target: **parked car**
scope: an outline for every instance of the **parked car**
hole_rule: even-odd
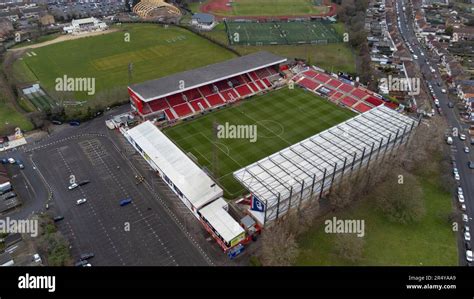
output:
[[[42,263],[42,260],[39,254],[38,255],[37,253],[33,255],[33,261],[36,263]]]
[[[473,255],[472,250],[467,250],[466,253],[466,259],[468,262],[472,262],[473,260]]]
[[[458,196],[460,193],[462,195],[463,194],[463,190],[461,186],[458,186],[457,189]]]
[[[81,260],[87,260],[93,258],[95,256],[94,253],[83,253],[85,254],[81,254],[80,259]]]
[[[74,264],[76,265],[74,266],[80,267],[84,267],[88,265],[89,264],[87,260],[80,260]]]
[[[13,164],[17,163],[15,162],[17,161],[13,158],[8,158],[8,163]]]
[[[80,122],[75,120],[71,121],[68,123],[72,126],[80,126]]]
[[[459,173],[455,173],[454,176],[455,180],[457,181],[461,180],[460,179]]]
[[[69,190],[72,190],[78,187],[79,185],[76,183],[74,183],[69,186],[68,187]]]
[[[124,199],[120,201],[120,206],[125,206],[131,203],[132,201],[132,199],[130,198],[126,198],[128,199]]]
[[[64,219],[64,216],[56,216],[53,218],[54,222],[58,222]]]
[[[464,134],[460,134],[459,136],[460,140],[464,141],[465,139],[466,141],[466,135]]]
[[[79,205],[83,204],[88,200],[86,198],[82,198],[82,199],[77,200],[76,204]]]
[[[466,232],[465,231],[464,236],[465,241],[470,241],[471,239],[470,232]]]
[[[52,120],[51,123],[55,125],[62,125],[63,123],[61,121],[57,120]]]
[[[465,146],[467,147],[464,147],[464,151],[465,153],[469,153],[470,151],[469,147]]]
[[[462,214],[462,218],[463,222],[466,222],[467,223],[469,219],[467,215],[468,214]]]
[[[471,169],[474,169],[474,162],[473,161],[469,161],[468,163],[468,167]]]
[[[460,208],[462,211],[466,211],[466,205],[465,204],[461,204]]]
[[[458,200],[460,203],[464,203],[465,201],[464,196],[462,194],[458,194]]]

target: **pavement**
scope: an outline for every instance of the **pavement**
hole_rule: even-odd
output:
[[[150,169],[146,162],[135,152],[120,133],[106,128],[105,121],[109,115],[114,115],[129,111],[130,106],[124,105],[106,113],[102,116],[76,127],[65,125],[57,126],[50,135],[35,139],[26,145],[11,151],[5,152],[1,155],[23,160],[25,166],[24,170],[14,169],[14,181],[15,189],[24,202],[22,207],[8,214],[10,218],[23,219],[34,213],[46,212],[56,216],[64,216],[64,220],[57,223],[59,229],[70,242],[72,255],[77,260],[82,253],[93,252],[96,256],[90,261],[93,266],[121,265],[130,266],[200,266],[229,264],[229,260],[197,220],[184,205]],[[90,180],[89,184],[71,190],[67,188],[71,183],[72,175],[76,181]],[[132,198],[132,203],[123,207],[119,206],[120,199]],[[81,205],[75,204],[79,198],[86,198],[87,202]],[[145,178],[144,182],[138,183],[136,176],[141,176]],[[47,203],[49,210],[45,209]]]
[[[471,228],[474,215],[474,170],[469,169],[467,165],[469,161],[474,161],[473,151],[467,155],[462,149],[466,146],[471,147],[469,143],[468,125],[460,120],[459,110],[456,108],[448,108],[448,104],[449,100],[448,95],[441,92],[442,88],[448,89],[442,79],[437,64],[439,61],[439,57],[434,57],[435,54],[424,48],[418,41],[415,35],[413,20],[410,16],[406,16],[401,10],[406,1],[402,0],[397,0],[399,4],[399,10],[398,15],[400,16],[401,30],[402,35],[406,37],[407,41],[416,45],[413,49],[418,58],[418,64],[427,81],[433,86],[434,92],[439,101],[443,112],[443,116],[447,120],[449,127],[458,127],[460,133],[464,133],[468,137],[466,141],[463,141],[458,138],[453,138],[453,145],[451,145],[451,155],[455,158],[460,176],[459,185],[463,188],[466,204],[467,211],[465,212],[469,217]],[[466,265],[466,261],[464,240],[461,228],[458,240],[459,254],[459,261],[460,265]],[[430,65],[435,69],[435,73],[431,74]],[[471,238],[471,246],[474,247],[474,243]],[[439,82],[441,86],[436,85]],[[453,189],[453,198],[455,193]],[[429,66],[426,62],[429,61]],[[444,136],[439,137],[444,139]],[[456,204],[458,207],[457,199]]]

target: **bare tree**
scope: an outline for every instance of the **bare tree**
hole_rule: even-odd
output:
[[[334,242],[334,249],[337,255],[342,258],[348,260],[352,262],[356,262],[361,260],[363,256],[365,242],[364,238],[358,237],[354,234],[336,234]]]
[[[262,241],[261,260],[264,266],[289,266],[294,264],[299,253],[299,249],[295,234],[291,230],[291,225],[283,221],[279,223],[276,223],[271,227],[265,230],[262,235]]]

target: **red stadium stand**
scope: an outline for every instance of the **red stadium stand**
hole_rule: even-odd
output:
[[[166,109],[165,111],[164,109],[165,114],[167,117],[169,121],[171,121],[175,119],[176,119],[174,115],[173,114],[170,109]]]
[[[202,111],[200,107],[199,106],[200,103],[204,109],[208,109],[209,107],[209,106],[205,100],[201,98],[190,102],[190,103],[196,112]]]
[[[239,97],[236,92],[232,89],[229,89],[229,90],[221,92],[221,94],[227,102],[228,101],[234,101],[239,99]]]
[[[183,93],[186,97],[187,101],[189,102],[196,99],[200,98],[201,96],[198,90],[196,89],[192,89],[184,92]]]
[[[152,111],[155,112],[168,108],[169,108],[168,104],[166,100],[167,99],[159,99],[151,102],[149,102],[149,105]]]
[[[267,68],[262,68],[264,69],[256,70],[255,72],[260,79],[263,79],[270,76],[271,75],[267,70]]]
[[[332,94],[331,98],[334,99],[338,99],[344,95],[343,93],[339,92],[336,91],[334,94]]]
[[[198,88],[198,89],[201,93],[203,96],[207,96],[212,94],[214,93],[211,86],[210,85],[207,85],[203,86]]]
[[[267,70],[271,77],[272,76],[278,74],[278,70],[277,72],[273,67],[268,67]]]
[[[354,107],[353,108],[357,111],[362,113],[368,111],[372,109],[372,107],[371,107],[366,104],[361,102],[362,103],[360,103]]]
[[[348,96],[347,96],[343,98],[340,102],[349,107],[351,107],[358,101]]]
[[[258,81],[259,79],[259,78],[255,72],[250,72],[249,74],[251,78],[255,81]]]
[[[269,88],[273,86],[272,85],[268,79],[266,78],[265,78],[262,80],[265,85]]]
[[[354,88],[354,87],[348,84],[343,83],[338,89],[346,93],[350,93]]]
[[[311,80],[306,78],[303,78],[302,80],[298,82],[301,85],[311,90],[317,89],[316,88],[320,85]]]
[[[385,102],[384,105],[392,109],[395,109],[399,107],[399,105],[392,102]]]
[[[315,77],[318,73],[316,73],[316,72],[312,70],[308,70],[308,71],[303,72],[304,75],[311,78]]]
[[[369,94],[364,91],[358,88],[357,88],[353,90],[351,94],[355,97],[361,99],[362,99]]]
[[[266,88],[266,86],[259,80],[257,80],[256,83],[261,90],[265,90]]]
[[[181,94],[175,94],[167,97],[168,102],[171,107],[175,106],[179,104],[185,103],[184,99],[183,99]]]
[[[255,92],[258,92],[259,90],[257,86],[256,87],[255,83],[251,82],[248,84],[251,89]]]
[[[193,113],[192,109],[191,108],[188,104],[189,103],[183,103],[185,104],[176,105],[178,106],[173,106],[174,111],[178,114],[179,117],[184,117]]]
[[[214,106],[218,106],[224,104],[225,104],[225,102],[221,97],[219,94],[215,94],[207,96],[206,97],[206,98],[210,105],[214,107]]]
[[[247,85],[242,85],[237,87],[236,88],[237,92],[243,97],[247,96],[253,93]]]
[[[332,79],[330,81],[325,84],[328,84],[333,87],[336,88],[342,84],[343,83],[338,80]]]
[[[325,83],[331,79],[331,77],[327,75],[319,73],[315,76],[315,80],[316,79],[321,82],[324,83]]]
[[[375,97],[370,96],[369,98],[365,99],[365,101],[375,106],[379,106],[383,104],[383,101]]]
[[[251,82],[251,80],[248,76],[247,74],[244,74],[240,76],[242,80],[242,81],[247,83]]]

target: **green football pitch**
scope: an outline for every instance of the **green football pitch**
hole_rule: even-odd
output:
[[[41,82],[42,87],[49,91],[54,90],[56,78],[60,78],[65,75],[76,78],[95,78],[95,85],[96,93],[118,87],[126,87],[129,82],[129,64],[133,63],[131,82],[136,83],[156,78],[226,60],[236,57],[233,53],[208,41],[184,29],[171,26],[167,28],[158,25],[148,24],[124,25],[116,27],[119,31],[98,36],[82,38],[50,45],[32,50],[36,55],[25,55],[22,60],[18,60],[17,64],[24,64],[23,68],[17,68],[29,74],[19,74],[19,77],[35,78]],[[86,92],[75,92],[76,99],[85,100],[89,98]]]
[[[192,121],[186,122],[164,130],[165,134],[175,142],[185,153],[189,153],[197,159],[198,164],[212,172],[215,167],[218,174],[214,174],[225,191],[225,197],[234,198],[246,192],[243,188],[233,177],[233,172],[289,146],[318,133],[343,121],[354,116],[355,114],[311,93],[299,88],[291,89],[285,88],[260,96],[254,97],[235,106],[216,111]],[[250,139],[214,139],[213,128],[215,123],[222,125],[255,125],[257,129],[257,141],[252,143]],[[213,152],[217,152],[217,167],[212,166]]]
[[[312,0],[238,0],[234,0],[231,5],[232,5],[230,10],[214,10],[211,12],[221,16],[281,16],[304,15],[317,15],[328,12],[327,6],[316,5],[316,1]]]

